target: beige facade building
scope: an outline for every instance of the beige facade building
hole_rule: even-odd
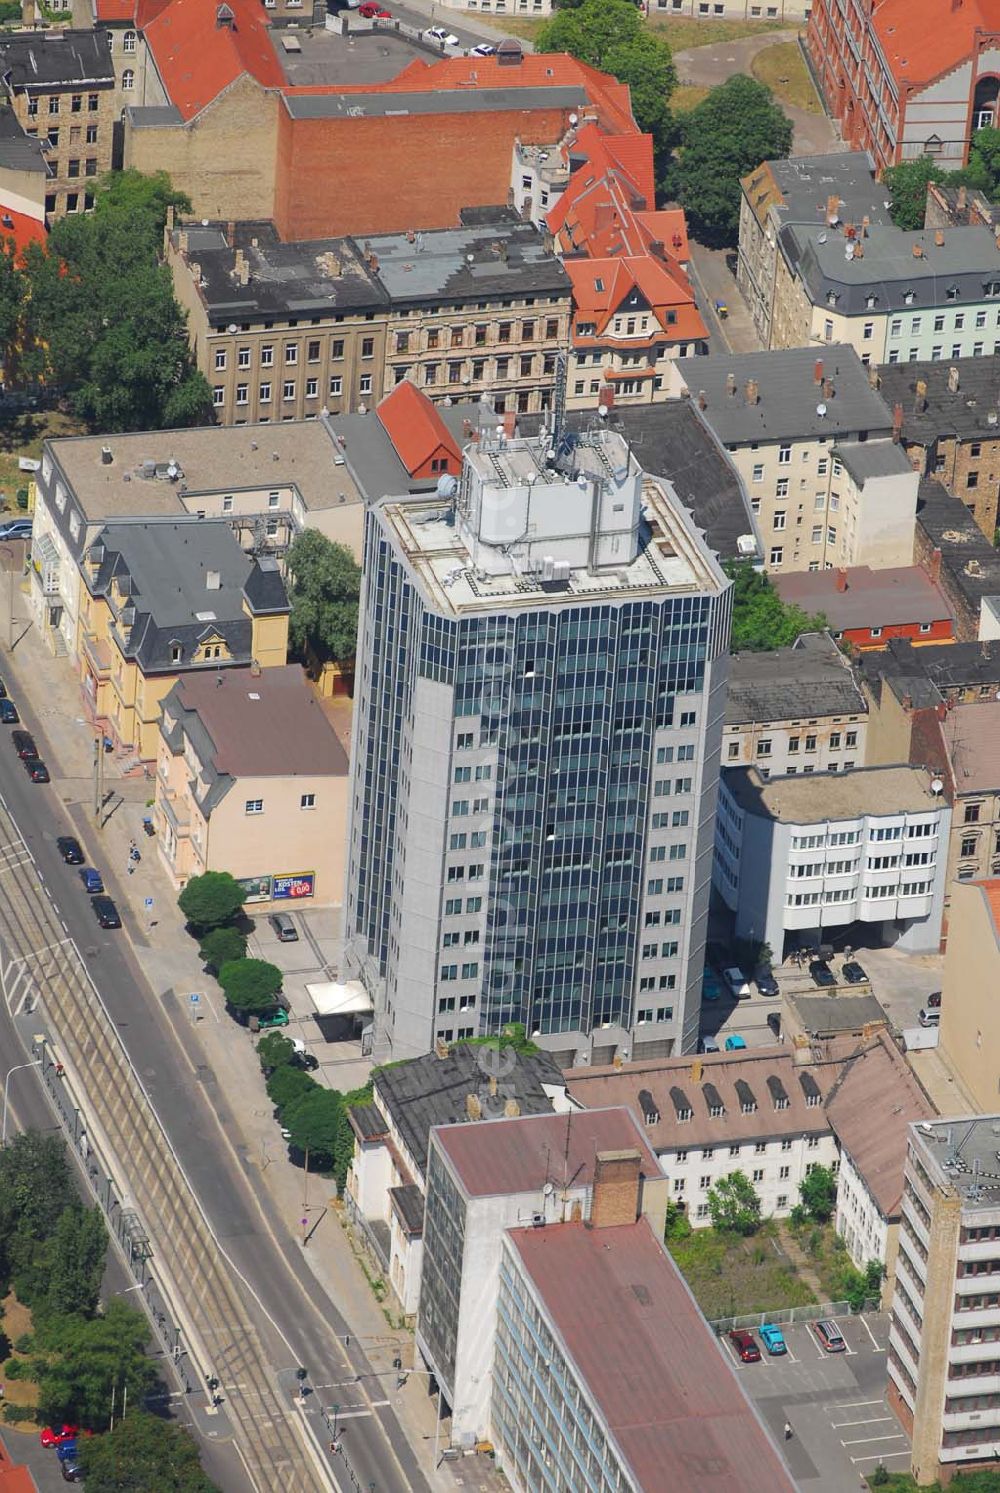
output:
[[[996,1107],[1000,1093],[1000,1025],[997,1020],[997,993],[1000,988],[1000,878],[993,876],[954,885],[952,889],[948,944],[944,968],[941,1004],[940,1045],[944,1056],[980,1109],[986,1112]]]
[[[154,817],[161,857],[176,887],[207,871],[228,871],[247,885],[249,902],[284,908],[306,897],[328,905],[342,902],[347,798],[347,755],[323,707],[298,665],[180,678],[164,700],[159,731]]]
[[[695,399],[743,479],[759,529],[766,569],[774,571],[804,571],[859,564],[879,569],[913,562],[913,533],[919,477],[893,438],[892,415],[851,348],[837,346],[818,359],[810,348],[800,347],[769,352],[679,360],[669,370],[671,392]]]
[[[216,417],[223,424],[286,421],[369,409],[405,378],[435,401],[475,398],[488,391],[496,411],[537,412],[550,407],[558,354],[568,341],[571,297],[569,278],[534,225],[505,223],[370,238],[360,244],[349,238],[282,244],[270,223],[203,225],[168,228],[165,246],[179,301],[186,308],[194,357],[212,387]]]
[[[48,174],[44,210],[49,219],[87,210],[93,205],[93,182],[112,168],[115,119],[115,74],[104,34],[98,31],[64,31],[12,33],[0,43],[0,73],[17,120],[29,137],[41,140],[46,153]]]

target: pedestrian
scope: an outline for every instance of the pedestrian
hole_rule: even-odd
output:
[[[784,1438],[786,1442],[792,1438],[793,1430],[790,1422],[786,1420],[784,1424]]]

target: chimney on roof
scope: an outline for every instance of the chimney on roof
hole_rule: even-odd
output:
[[[949,392],[953,394],[958,393],[960,386],[960,376],[959,369],[954,365],[949,368],[947,376],[947,387]]]
[[[759,403],[759,386],[756,379],[751,378],[746,381],[745,391],[746,402],[751,405],[755,405]]]
[[[823,380],[824,366],[822,359],[816,359],[814,366],[814,384],[818,386],[821,385]]]
[[[700,410],[704,411],[707,407],[707,398],[704,390],[700,390],[697,397],[697,403]]]
[[[415,243],[416,235],[414,228],[407,228],[405,236],[407,242],[412,244]]]
[[[893,415],[892,438],[893,442],[897,444],[900,443],[904,417],[903,407],[901,403],[896,403],[893,408]]]
[[[914,407],[916,413],[922,413],[926,410],[927,404],[927,382],[923,379],[917,379],[915,387],[915,400]]]
[[[700,1058],[697,1058],[692,1062],[691,1075],[692,1082],[698,1084],[702,1081],[704,1064]]]
[[[186,257],[189,245],[189,235],[187,229],[181,229],[178,233],[178,247],[181,254]]]
[[[597,1153],[594,1168],[590,1222],[592,1228],[610,1227],[635,1223],[640,1213],[641,1157],[639,1150],[601,1151]]]
[[[836,589],[838,593],[845,593],[848,589],[848,570],[844,567],[839,567],[837,571],[836,580]]]
[[[827,197],[826,204],[826,213],[827,223],[831,226],[836,223],[839,217],[839,208],[840,202],[839,195],[832,194]]]
[[[868,380],[871,388],[879,390],[881,386],[881,376],[876,365],[873,364],[868,366]]]
[[[515,411],[505,411],[503,415],[503,426],[505,438],[509,441],[515,437],[517,430],[517,419]]]
[[[250,664],[249,671],[251,678],[259,678],[261,673],[261,666],[258,659],[253,658]]]
[[[822,392],[825,400],[829,400],[833,398],[835,394],[835,388],[833,382],[830,378],[824,378],[822,385]]]
[[[934,236],[934,242],[937,247],[944,247],[945,243],[945,236],[943,230],[936,228]]]
[[[225,236],[227,245],[230,249],[235,247],[235,234],[236,224],[234,220],[228,220],[226,227]]]
[[[958,212],[965,212],[967,205],[967,189],[964,184],[959,186],[957,193],[956,205]]]
[[[477,1095],[471,1092],[466,1095],[465,1104],[466,1116],[469,1121],[479,1121],[482,1117],[482,1108],[481,1103]]]
[[[862,237],[867,237],[869,232],[870,224],[870,217],[866,214],[862,219]]]
[[[726,379],[726,392],[728,396],[735,397],[737,390],[737,380],[734,372],[728,372]]]
[[[918,242],[915,242],[912,247],[912,256],[917,259],[922,258],[924,253],[922,245]]]
[[[175,225],[175,209],[173,204],[168,204],[166,212],[166,216],[165,227],[168,232],[172,230]]]
[[[238,248],[235,252],[234,274],[239,285],[246,286],[249,281],[249,265],[243,250]]]
[[[440,1060],[444,1060],[448,1058],[450,1050],[448,1042],[439,1036],[435,1042],[434,1051],[436,1057]]]
[[[930,561],[928,572],[932,581],[936,583],[940,580],[941,567],[942,561],[942,552],[939,547],[935,547],[931,552]]]
[[[504,1118],[515,1118],[519,1117],[521,1112],[519,1103],[516,1098],[509,1098],[504,1105]]]

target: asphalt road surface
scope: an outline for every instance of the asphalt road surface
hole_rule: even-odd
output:
[[[193,1068],[146,983],[125,931],[100,931],[74,868],[64,865],[54,843],[59,833],[80,833],[58,796],[58,785],[31,784],[4,732],[0,745],[0,944],[5,998],[15,1012],[33,984],[69,1069],[81,1078],[90,1114],[106,1137],[154,1247],[154,1268],[170,1278],[192,1348],[199,1344],[220,1380],[225,1409],[247,1468],[244,1483],[262,1490],[309,1490],[347,1484],[341,1459],[320,1466],[302,1431],[303,1416],[292,1404],[296,1367],[305,1366],[313,1383],[343,1384],[342,1408],[353,1411],[349,1450],[351,1467],[361,1487],[392,1493],[428,1487],[390,1406],[369,1396],[365,1384],[378,1385],[356,1343],[344,1349],[345,1323],[321,1296],[264,1192],[256,1194],[242,1164],[240,1131],[210,1072]],[[17,700],[23,719],[45,755],[44,734],[23,698]]]

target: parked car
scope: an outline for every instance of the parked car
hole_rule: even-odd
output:
[[[274,913],[268,916],[268,921],[280,942],[292,942],[298,940],[298,933],[294,921],[287,913]]]
[[[846,1343],[839,1329],[833,1321],[827,1320],[818,1320],[812,1326],[819,1341],[826,1351],[831,1353],[846,1351]]]
[[[290,1037],[294,1050],[293,1061],[295,1065],[307,1071],[313,1071],[319,1067],[319,1060],[308,1048],[303,1040],[298,1037]]]
[[[289,1025],[289,1011],[283,1007],[278,1007],[259,1015],[256,1019],[260,1030],[278,1027],[283,1027]]]
[[[928,995],[926,1002],[926,1008],[930,1010],[941,1008],[941,992],[937,991]]]
[[[36,745],[32,736],[27,731],[15,730],[11,735],[11,741],[18,756],[22,758],[34,757],[38,755]]]
[[[77,1461],[79,1453],[78,1448],[78,1439],[72,1438],[59,1445],[56,1449],[56,1453],[60,1462],[65,1463],[73,1463]]]
[[[741,1361],[747,1363],[759,1362],[761,1358],[760,1351],[752,1334],[747,1330],[734,1329],[729,1332],[729,1337],[736,1350]]]
[[[825,988],[832,987],[837,984],[836,978],[825,960],[817,959],[809,963],[809,974],[817,986]]]
[[[105,889],[101,873],[92,867],[83,868],[79,873],[85,889],[89,894],[103,893]]]
[[[925,1007],[919,1013],[919,1024],[925,1028],[940,1025],[940,1008],[929,1009]]]
[[[784,1355],[787,1351],[787,1346],[780,1328],[773,1324],[764,1324],[759,1329],[759,1335],[768,1353],[773,1356]]]
[[[391,12],[382,6],[375,0],[363,0],[363,2],[358,8],[358,12],[361,17],[368,19],[374,19],[376,18],[387,19],[391,18]]]
[[[97,895],[92,899],[91,906],[101,927],[107,929],[117,929],[122,926],[120,916],[116,906],[111,898],[103,895]]]
[[[723,988],[715,971],[706,967],[703,977],[702,990],[702,997],[704,1001],[712,1002],[720,999],[723,993]]]
[[[5,682],[0,678],[0,699],[7,698],[8,693]]]
[[[21,517],[7,521],[0,525],[0,541],[15,539],[28,539],[32,536],[33,519]]]
[[[745,1050],[747,1045],[742,1036],[738,1034],[731,1034],[725,1038],[724,1047],[726,1051]]]
[[[716,1039],[712,1037],[699,1037],[698,1049],[701,1054],[717,1054],[720,1050],[719,1045]]]
[[[776,997],[779,993],[779,987],[772,970],[765,966],[758,966],[755,970],[753,979],[759,993],[766,997]]]
[[[50,776],[46,765],[42,759],[34,756],[23,758],[23,764],[32,782],[39,783],[50,783]]]
[[[40,1431],[39,1438],[41,1446],[47,1448],[57,1447],[69,1441],[75,1440],[79,1433],[79,1426],[63,1422],[61,1426],[44,1428]]]
[[[82,1465],[74,1461],[60,1463],[60,1468],[63,1480],[70,1483],[82,1483],[84,1480],[84,1471]]]
[[[849,984],[857,984],[869,982],[869,977],[858,961],[851,961],[844,964],[842,968],[842,977]]]
[[[16,707],[12,701],[7,698],[2,698],[0,701],[0,723],[10,725],[16,725],[21,721]]]
[[[59,836],[56,842],[57,848],[64,862],[71,865],[82,865],[85,860],[85,856],[78,840],[71,836]]]
[[[444,46],[455,47],[460,45],[459,37],[449,32],[443,27],[438,26],[426,29],[423,34],[425,38]]]
[[[496,54],[496,46],[483,42],[476,45],[469,50],[469,57],[488,57]]]
[[[724,969],[723,977],[734,996],[738,999],[750,998],[751,992],[750,985],[740,968],[734,966]]]

